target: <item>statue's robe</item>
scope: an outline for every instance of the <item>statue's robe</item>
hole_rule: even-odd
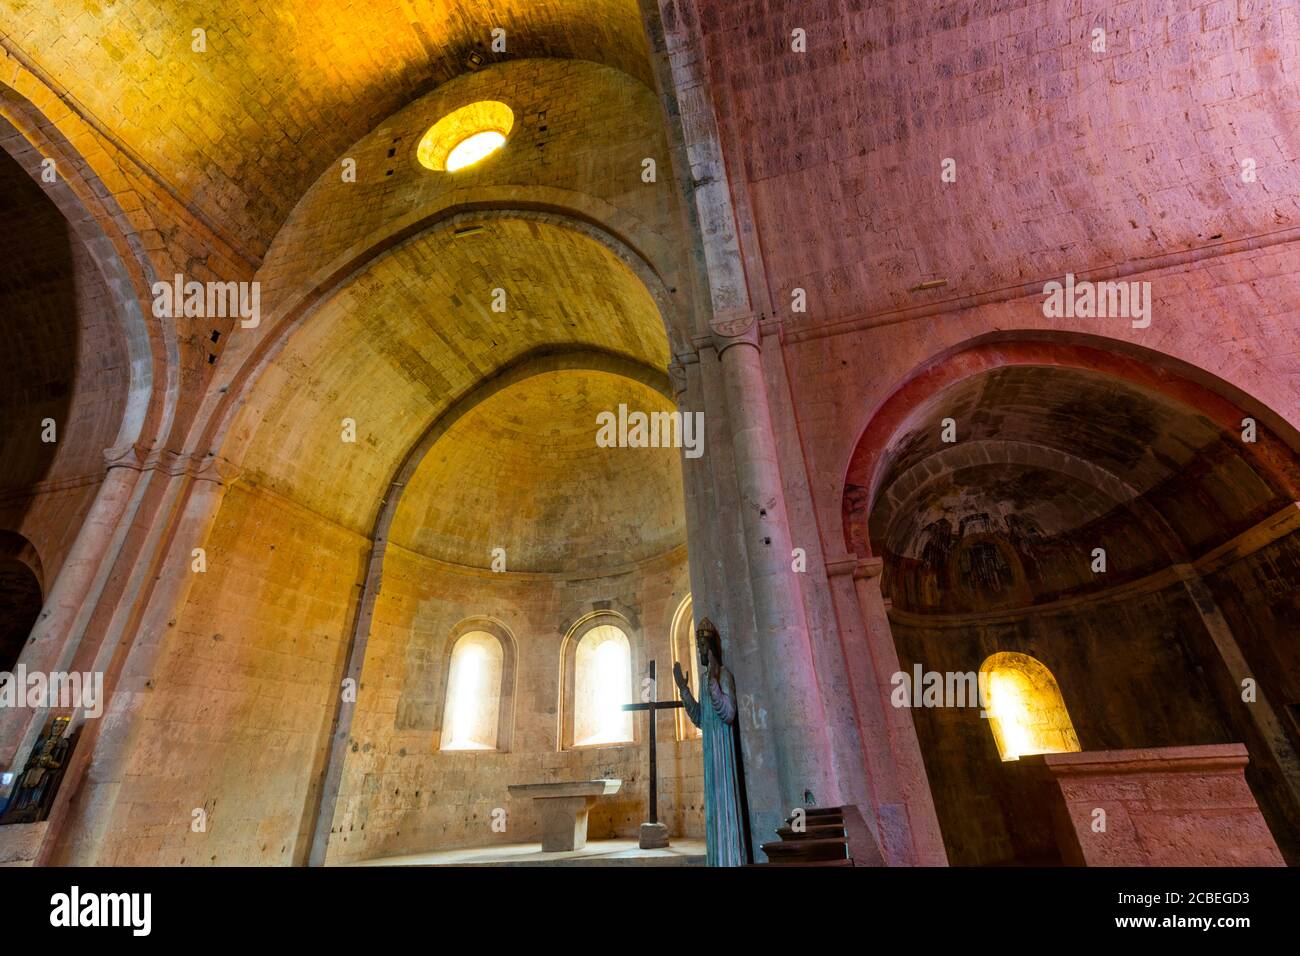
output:
[[[734,678],[727,668],[721,667],[718,681],[707,680],[707,692],[700,701],[695,700],[689,689],[683,689],[683,703],[692,722],[702,730],[707,854],[709,866],[742,866],[747,862],[745,848],[745,820],[742,801],[736,700]]]

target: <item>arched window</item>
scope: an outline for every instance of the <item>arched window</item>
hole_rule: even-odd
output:
[[[450,751],[481,750],[504,750],[510,716],[509,695],[503,692],[507,670],[507,658],[501,637],[478,629],[466,631],[454,641],[449,658],[440,749]]]
[[[692,597],[688,594],[675,613],[671,625],[671,636],[674,659],[688,674],[688,681],[693,696],[698,700],[700,693],[699,687],[700,675],[694,636],[695,626]],[[703,731],[694,724],[686,714],[684,708],[678,708],[675,713],[678,740],[685,740],[701,736]],[[673,688],[674,698],[680,700],[681,696],[670,672],[665,676]]]
[[[632,712],[622,710],[622,705],[633,702],[633,654],[628,635],[620,625],[622,618],[600,615],[586,621],[571,633],[565,659],[567,703],[563,732],[564,746],[578,747],[628,743],[634,741]]]
[[[985,700],[985,707],[1002,761],[1018,760],[1021,756],[1045,753],[1078,752],[1081,748],[1058,685],[1048,668],[1033,657],[1019,653],[1002,652],[990,656],[981,667],[980,684]]]

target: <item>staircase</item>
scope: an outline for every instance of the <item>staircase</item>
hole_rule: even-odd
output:
[[[790,866],[813,867],[838,866],[884,866],[880,852],[857,807],[850,805],[841,807],[805,807],[802,829],[797,832],[793,826],[796,817],[793,813],[776,832],[780,840],[761,844],[769,862],[757,866]]]

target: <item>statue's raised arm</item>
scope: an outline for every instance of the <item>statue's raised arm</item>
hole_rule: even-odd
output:
[[[691,692],[688,675],[684,675],[679,662],[674,662],[673,669],[673,674],[685,711],[694,726],[701,727],[700,703]]]

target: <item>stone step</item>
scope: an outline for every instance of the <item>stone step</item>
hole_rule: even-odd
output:
[[[815,808],[803,808],[805,820],[810,823],[817,822],[817,823],[843,821],[843,809],[839,807]],[[792,824],[796,816],[792,814],[784,819],[787,824]]]
[[[851,867],[855,865],[853,860],[847,858],[837,859],[826,860],[788,860],[751,864],[747,865],[751,867]]]
[[[762,848],[772,862],[799,861],[820,861],[849,858],[847,842],[842,838],[829,838],[792,841],[785,842],[777,841],[763,844]]]
[[[836,838],[847,839],[847,833],[842,822],[831,824],[809,824],[803,832],[795,831],[791,826],[784,826],[777,829],[778,836],[784,841],[795,841],[822,838]]]

